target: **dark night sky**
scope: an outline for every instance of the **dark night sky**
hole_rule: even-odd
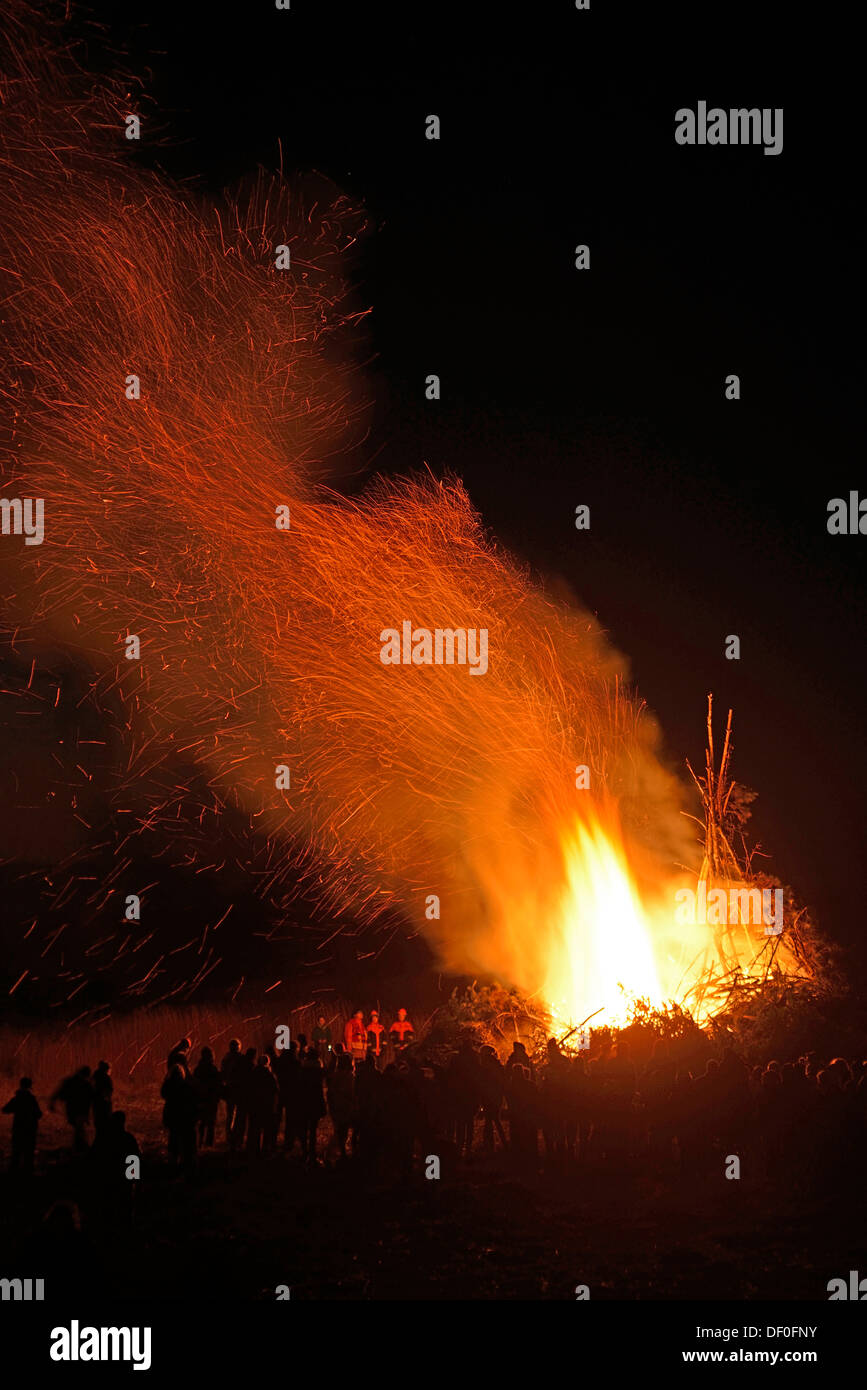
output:
[[[159,110],[170,142],[158,156],[167,172],[215,191],[282,153],[286,170],[319,169],[367,207],[373,222],[356,271],[361,302],[371,305],[369,383],[376,405],[365,456],[387,473],[428,465],[459,472],[492,531],[546,576],[559,576],[599,615],[663,727],[671,760],[701,762],[706,692],[735,710],[735,774],[761,792],[754,822],[780,876],[795,885],[838,940],[858,940],[863,843],[861,806],[867,762],[861,731],[861,685],[867,663],[865,537],[830,537],[826,530],[827,500],[867,485],[856,444],[855,409],[862,377],[855,300],[853,91],[832,45],[781,7],[718,7],[703,20],[652,4],[630,10],[593,0],[590,13],[577,13],[568,0],[541,5],[332,6],[325,0],[296,0],[287,14],[260,0],[236,9],[158,3],[130,9],[99,3],[93,10]],[[784,107],[784,151],[774,158],[755,148],[681,148],[674,141],[674,111],[702,100],[722,106]],[[443,401],[426,404],[422,384],[428,371],[442,375]],[[434,111],[443,119],[442,141],[424,140],[423,118]],[[724,660],[724,638],[735,631],[743,639],[740,663]],[[723,399],[727,373],[741,375],[742,401]],[[591,246],[590,273],[573,269],[573,247]],[[574,508],[591,506],[591,532],[574,531]],[[110,63],[96,43],[90,60]]]

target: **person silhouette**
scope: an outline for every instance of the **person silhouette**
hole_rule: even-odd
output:
[[[328,1086],[328,1108],[334,1128],[334,1138],[335,1146],[340,1157],[346,1157],[346,1147],[353,1114],[354,1098],[354,1082],[351,1058],[343,1052],[338,1059],[336,1067],[330,1078]]]
[[[20,1078],[18,1089],[11,1099],[3,1108],[3,1113],[13,1115],[12,1134],[12,1152],[11,1169],[26,1174],[33,1172],[39,1120],[42,1118],[42,1111],[32,1091],[32,1080],[27,1076]]]
[[[274,1128],[275,1147],[282,1122],[283,1125],[283,1142],[285,1153],[291,1153],[297,1139],[301,1139],[300,1100],[300,1065],[297,1042],[292,1039],[288,1048],[281,1050],[274,1068],[279,1088],[278,1105]]]
[[[459,1157],[471,1157],[473,1148],[475,1115],[482,1101],[482,1079],[479,1060],[471,1039],[465,1038],[462,1042],[458,1053],[449,1064],[446,1075],[447,1084],[449,1089]]]
[[[232,1135],[238,1108],[240,1075],[242,1068],[241,1044],[239,1038],[231,1038],[228,1049],[221,1062],[220,1072],[225,1110],[225,1137],[227,1143],[232,1144]]]
[[[495,1129],[504,1150],[508,1147],[501,1119],[504,1093],[504,1070],[492,1045],[482,1045],[479,1055],[479,1094],[481,1099],[484,1122],[483,1137],[483,1148],[492,1153],[494,1149],[494,1132]]]
[[[530,1079],[535,1081],[535,1071],[531,1059],[527,1053],[525,1044],[519,1041],[513,1042],[512,1051],[506,1061],[505,1065],[507,1072],[516,1066],[522,1067],[528,1071],[530,1075]]]
[[[513,1159],[518,1165],[530,1168],[535,1167],[538,1153],[538,1092],[529,1067],[516,1060],[507,1071],[510,1144]]]
[[[126,1115],[124,1111],[116,1111],[111,1114],[108,1120],[97,1133],[92,1153],[100,1181],[99,1198],[104,1202],[104,1214],[111,1221],[121,1220],[125,1225],[131,1222],[133,1216],[137,1179],[130,1176],[130,1159],[141,1159],[141,1149],[134,1135],[126,1129]]]
[[[197,1094],[198,1135],[199,1147],[213,1147],[215,1140],[215,1134],[217,1111],[222,1085],[220,1072],[215,1064],[213,1050],[206,1046],[201,1049],[200,1061],[195,1068],[193,1075]]]
[[[315,1164],[317,1160],[317,1140],[319,1123],[326,1113],[324,1093],[324,1073],[316,1049],[311,1047],[306,1050],[300,1072],[300,1096],[303,1131],[303,1141],[304,1157],[309,1164]]]
[[[92,1081],[94,1093],[93,1102],[93,1117],[95,1130],[98,1136],[101,1129],[106,1125],[111,1114],[113,1090],[113,1082],[110,1075],[110,1064],[106,1061],[100,1061],[93,1075]]]
[[[91,1072],[89,1066],[82,1066],[77,1072],[63,1080],[50,1099],[49,1108],[53,1111],[57,1100],[61,1101],[65,1107],[67,1120],[73,1129],[75,1150],[79,1152],[87,1150],[88,1144],[86,1128],[94,1100],[94,1090],[91,1081]]]
[[[257,1063],[257,1049],[251,1046],[245,1052],[238,1065],[237,1106],[232,1132],[232,1147],[237,1150],[243,1149],[254,1089],[252,1083]]]
[[[190,1049],[192,1044],[189,1038],[184,1037],[172,1048],[168,1055],[166,1066],[167,1072],[170,1072],[173,1065],[178,1064],[182,1065],[188,1074],[191,1072],[191,1066],[189,1058]]]
[[[568,1128],[567,1119],[570,1101],[570,1089],[571,1071],[568,1060],[562,1052],[556,1038],[549,1038],[546,1048],[546,1063],[540,1094],[540,1115],[545,1142],[546,1158],[563,1162],[568,1152]]]
[[[255,1069],[249,1080],[249,1125],[247,1145],[247,1152],[257,1157],[269,1153],[274,1136],[274,1121],[279,1099],[279,1085],[267,1054],[261,1054]]]
[[[312,1029],[311,1042],[317,1049],[324,1064],[332,1050],[332,1038],[331,1029],[327,1024],[325,1015],[319,1015],[316,1026]]]
[[[161,1090],[161,1095],[164,1101],[163,1124],[167,1131],[169,1163],[174,1168],[182,1165],[187,1176],[191,1175],[195,1168],[196,1144],[197,1098],[194,1083],[180,1063],[175,1063],[164,1080]]]

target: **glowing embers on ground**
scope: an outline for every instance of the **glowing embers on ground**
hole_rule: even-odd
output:
[[[654,956],[651,928],[640,901],[618,833],[606,830],[595,816],[587,822],[577,822],[564,845],[566,884],[560,915],[552,933],[549,969],[542,993],[557,1020],[567,1026],[578,1025],[595,1013],[595,1024],[625,1023],[631,999],[642,998],[659,1005],[664,1001]]]

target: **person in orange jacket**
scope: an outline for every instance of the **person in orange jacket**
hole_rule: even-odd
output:
[[[375,1063],[379,1068],[380,1060],[384,1055],[386,1045],[385,1028],[380,1022],[378,1012],[374,1010],[371,1014],[370,1021],[367,1027],[367,1055],[374,1058]]]
[[[415,1035],[413,1026],[407,1015],[406,1008],[399,1008],[397,1019],[390,1025],[389,1035],[396,1052],[402,1052],[415,1041]]]
[[[347,1023],[344,1030],[345,1049],[356,1063],[363,1061],[367,1050],[367,1031],[364,1025],[364,1016],[362,1010],[358,1010]]]

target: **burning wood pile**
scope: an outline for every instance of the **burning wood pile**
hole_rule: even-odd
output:
[[[698,883],[699,895],[708,906],[716,893],[736,908],[715,921],[709,912],[706,917],[713,936],[713,957],[703,967],[679,1002],[697,1017],[709,1018],[762,993],[770,983],[776,988],[816,987],[821,969],[807,909],[797,904],[790,889],[753,867],[759,851],[748,844],[745,828],[755,794],[738,784],[731,776],[732,738],[732,710],[728,713],[722,750],[717,767],[713,728],[713,695],[708,696],[705,775],[699,776],[687,765],[702,799],[704,852]],[[763,909],[773,897],[776,910],[762,913],[760,922],[748,909],[750,895],[761,895]]]

